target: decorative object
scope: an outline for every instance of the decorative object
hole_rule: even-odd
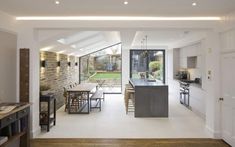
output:
[[[43,68],[47,67],[47,61],[46,60],[42,60],[41,63],[41,67],[45,67]]]
[[[61,65],[61,61],[58,61],[57,63],[57,67],[60,67]]]
[[[71,62],[68,62],[68,66],[71,66]]]
[[[52,88],[48,85],[40,85],[40,95],[47,95],[47,94],[51,92],[49,90]]]
[[[75,62],[75,66],[78,66],[78,62]]]
[[[20,51],[20,63],[19,68],[20,79],[19,83],[20,82],[19,86],[20,84],[20,102],[29,102],[29,94],[30,72],[30,68],[29,70],[30,64],[30,49],[25,48],[21,48]]]
[[[146,50],[142,52],[141,56],[144,58],[148,56],[148,52],[147,43],[148,39],[147,41],[148,37],[147,34],[144,39],[143,37],[143,40],[141,42],[141,49],[145,50],[144,49]]]

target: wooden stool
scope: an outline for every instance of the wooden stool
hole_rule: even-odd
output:
[[[129,111],[130,108],[134,108],[134,95],[135,91],[133,87],[128,84],[127,83],[125,90],[124,100],[125,102],[126,114],[128,114],[128,112],[132,112],[134,111]],[[132,100],[132,105],[130,105],[129,101]]]

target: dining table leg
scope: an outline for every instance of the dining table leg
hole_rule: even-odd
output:
[[[71,100],[70,95],[71,95],[69,91],[68,93],[68,113],[70,114],[71,113],[70,104],[70,98]]]
[[[91,104],[90,100],[89,95],[91,93],[87,92],[87,96],[88,106],[88,115],[90,112],[90,102]]]

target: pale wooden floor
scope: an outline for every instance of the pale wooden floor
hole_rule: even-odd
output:
[[[230,147],[225,142],[221,140],[207,139],[67,139],[59,139],[52,138],[54,139],[34,139],[30,142],[32,143],[32,147]]]

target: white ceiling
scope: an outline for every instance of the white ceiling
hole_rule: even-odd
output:
[[[40,46],[40,50],[43,51],[48,51],[57,52],[65,54],[70,54],[80,56],[99,50],[112,45],[115,44],[120,43],[120,36],[119,32],[115,31],[101,31],[103,32],[97,31],[86,31],[66,30],[38,30],[38,38],[37,36]]]
[[[160,46],[169,46],[169,45],[174,43],[185,39],[189,37],[190,36],[200,34],[206,31],[207,30],[200,30],[182,29],[160,29],[162,30],[146,31],[137,31],[133,41],[132,44],[132,46],[136,47],[140,47],[145,48],[146,46],[146,35],[147,37],[147,46],[151,47]]]
[[[60,0],[61,5],[55,5],[55,0],[2,0],[0,3],[0,10],[12,15],[17,16],[69,16],[67,15],[74,16],[95,16],[99,15],[108,16],[167,16],[220,16],[228,13],[235,10],[235,0],[130,0],[128,5],[123,4],[124,0]],[[196,2],[199,4],[195,7],[192,7],[192,2]]]
[[[207,30],[199,29],[156,29],[152,31],[134,31],[134,30],[130,32],[126,31],[88,31],[66,30],[38,30],[38,40],[40,44],[40,49],[55,52],[57,52],[70,55],[82,56],[113,45],[121,42],[123,46],[134,49],[146,48],[146,40],[143,45],[141,42],[147,35],[147,44],[148,48],[158,48],[165,49],[172,44],[179,42],[193,36],[203,34]]]

